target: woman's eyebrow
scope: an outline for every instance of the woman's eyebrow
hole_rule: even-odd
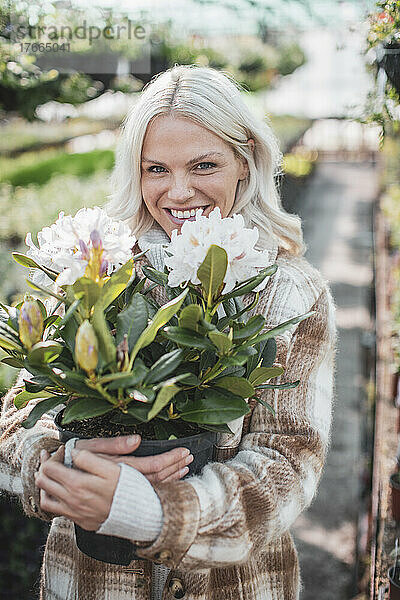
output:
[[[210,152],[198,156],[188,161],[185,166],[188,166],[193,164],[203,159],[208,157],[215,156],[224,157],[224,154],[219,152]],[[144,157],[143,156],[142,161],[143,162],[155,163],[165,167],[167,166],[166,164],[160,161],[156,160],[152,160],[148,158]]]

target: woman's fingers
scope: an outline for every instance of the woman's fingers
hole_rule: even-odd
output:
[[[185,448],[175,448],[175,449],[156,455],[143,457],[127,456],[121,457],[119,462],[123,462],[135,468],[145,475],[162,472],[166,469],[172,468],[176,471],[179,467],[179,465],[191,452]]]
[[[141,437],[137,434],[132,436],[121,436],[110,438],[95,438],[88,440],[78,440],[75,447],[79,449],[86,450],[95,453],[102,453],[112,455],[124,455],[134,451],[141,443]]]
[[[117,473],[115,484],[117,483],[120,469],[112,461],[99,457],[98,454],[85,450],[74,449],[71,454],[72,456],[74,468],[86,472],[84,473],[95,475],[100,478],[109,480],[111,475],[114,480]]]
[[[35,482],[36,486],[40,488],[42,493],[43,492],[59,500],[68,499],[69,494],[63,486],[59,483],[53,480],[48,477],[42,472],[36,472],[35,475]]]
[[[159,482],[168,480],[172,477],[174,479],[179,479],[185,475],[186,475],[189,470],[188,466],[193,460],[193,455],[189,454],[178,462],[165,468],[160,471],[151,473],[146,475],[146,476],[150,482]]]

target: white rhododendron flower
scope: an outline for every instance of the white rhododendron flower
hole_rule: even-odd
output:
[[[259,235],[257,228],[246,228],[244,220],[241,215],[236,214],[231,217],[222,218],[220,210],[217,206],[207,217],[201,215],[201,210],[197,211],[195,220],[186,222],[182,225],[180,234],[176,229],[172,231],[171,241],[166,250],[171,256],[166,256],[165,263],[170,270],[168,281],[169,287],[176,287],[181,284],[191,281],[195,285],[200,284],[197,274],[197,270],[205,258],[211,245],[216,245],[221,247],[226,251],[228,259],[228,266],[224,281],[224,293],[228,293],[239,283],[258,274],[259,270],[268,266],[268,252],[255,250]],[[268,277],[254,290],[257,292],[265,288]]]
[[[73,284],[76,280],[84,275],[97,281],[109,275],[129,260],[132,256],[132,249],[136,242],[136,238],[125,223],[111,219],[104,210],[98,207],[80,209],[74,217],[60,213],[56,222],[49,227],[45,227],[37,234],[38,246],[33,243],[31,233],[27,234],[25,242],[29,247],[27,255],[39,264],[52,270],[59,274],[56,280],[58,286]],[[53,283],[40,269],[35,269],[32,280],[41,286]]]

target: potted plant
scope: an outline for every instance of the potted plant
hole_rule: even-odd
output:
[[[194,456],[189,473],[196,473],[211,459],[213,443],[218,432],[230,434],[249,410],[248,399],[254,397],[273,413],[273,409],[257,393],[259,389],[296,387],[300,381],[273,385],[268,381],[283,374],[283,367],[274,364],[276,356],[274,336],[311,315],[314,311],[293,318],[269,330],[265,330],[266,319],[262,315],[248,316],[249,311],[257,305],[259,291],[276,269],[276,264],[265,268],[265,254],[253,249],[258,237],[239,219],[222,219],[219,212],[184,225],[180,236],[174,235],[167,250],[166,272],[143,266],[146,279],[138,280],[130,253],[134,240],[123,224],[111,220],[99,208],[81,210],[74,218],[61,215],[57,222],[38,235],[39,249],[27,235],[30,250],[26,256],[14,253],[14,258],[21,264],[35,270],[30,286],[54,298],[58,303],[50,312],[39,299],[27,298],[17,307],[3,306],[0,312],[0,345],[9,355],[4,362],[15,367],[25,367],[31,376],[15,399],[15,407],[22,409],[32,402],[34,406],[23,423],[23,427],[32,427],[45,412],[60,407],[56,420],[62,442],[71,437],[105,437],[130,433],[141,433],[142,442],[134,455],[153,455],[184,444]],[[96,559],[127,565],[134,557],[134,546],[129,541],[85,531],[76,526],[77,545]],[[154,285],[163,285],[169,301],[159,307],[149,293]],[[255,296],[246,304],[241,298],[253,292]]]
[[[400,600],[400,566],[398,560],[399,549],[398,546],[398,538],[396,538],[395,547],[392,551],[390,556],[394,559],[394,563],[392,567],[388,570],[389,586],[389,596],[390,600]]]

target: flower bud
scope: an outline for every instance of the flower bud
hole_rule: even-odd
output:
[[[43,317],[39,306],[37,302],[33,300],[26,300],[21,307],[18,318],[19,330],[19,336],[21,341],[26,348],[29,349],[42,339],[44,328]]]
[[[93,327],[88,320],[85,320],[79,327],[76,334],[75,343],[75,359],[79,366],[88,373],[92,372],[96,369],[98,362],[98,341]]]

